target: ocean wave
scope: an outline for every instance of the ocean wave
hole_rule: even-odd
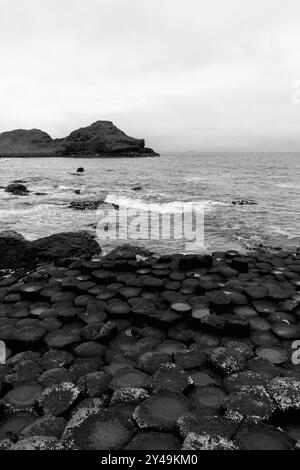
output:
[[[277,187],[285,189],[298,189],[300,186],[300,185],[296,184],[284,183],[279,183],[275,185],[277,186]]]
[[[121,207],[127,207],[132,209],[157,212],[164,213],[180,213],[184,210],[189,211],[196,210],[208,210],[214,206],[219,205],[224,205],[224,203],[217,201],[204,200],[200,201],[176,201],[160,203],[156,202],[149,202],[139,198],[134,199],[124,196],[112,194],[106,196],[105,202],[108,204],[115,204]]]

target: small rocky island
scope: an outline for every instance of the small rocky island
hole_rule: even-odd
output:
[[[123,157],[158,157],[159,155],[153,150],[145,146],[145,141],[128,136],[109,121],[98,121],[89,126],[72,131],[69,136],[61,139],[52,139],[50,135],[38,129],[26,130],[16,130],[0,133],[0,157],[69,157],[96,157],[100,158]]]

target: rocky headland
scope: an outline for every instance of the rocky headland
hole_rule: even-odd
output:
[[[67,137],[60,139],[52,139],[47,133],[37,129],[27,130],[16,130],[0,133],[0,157],[84,157],[108,158],[113,157],[158,157],[159,155],[153,150],[145,146],[145,141],[128,136],[109,121],[98,121],[89,126],[75,130]]]
[[[162,450],[233,449],[300,449],[300,360],[292,342],[300,338],[300,253],[279,251],[275,253],[252,252],[244,256],[234,251],[216,252],[211,255],[168,255],[157,258],[147,251],[129,246],[120,247],[103,257],[100,246],[87,233],[59,234],[29,243],[17,234],[6,232],[0,236],[0,338],[6,345],[7,359],[0,367],[0,448],[16,450],[33,449]],[[6,271],[10,267],[16,267],[16,271]]]

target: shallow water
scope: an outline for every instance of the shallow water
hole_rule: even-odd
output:
[[[261,243],[274,246],[289,247],[300,246],[300,154],[258,154],[203,154],[173,154],[163,154],[161,158],[131,159],[84,159],[54,158],[45,160],[33,158],[25,159],[0,159],[0,185],[4,187],[15,180],[22,180],[31,192],[27,197],[13,196],[0,189],[0,230],[13,229],[32,239],[58,232],[84,229],[93,230],[92,225],[97,222],[97,212],[88,211],[80,212],[67,208],[71,200],[106,198],[106,202],[126,203],[134,208],[165,212],[178,210],[181,202],[191,202],[205,205],[205,244],[203,249],[207,251],[228,248],[246,249]],[[186,251],[183,242],[171,240],[154,240],[143,243],[158,252]],[[232,201],[242,199],[255,201],[257,205],[242,206],[232,205]],[[120,242],[102,241],[104,248],[110,248]],[[86,169],[84,174],[76,175],[76,170],[80,165]],[[141,186],[143,190],[135,192],[131,189],[135,186]],[[80,197],[73,192],[77,189],[81,190]],[[45,195],[34,195],[42,191]]]

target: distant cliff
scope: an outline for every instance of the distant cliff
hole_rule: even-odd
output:
[[[82,157],[97,157],[101,158],[118,157],[151,157],[160,156],[153,150],[146,147],[144,139],[138,139],[128,136],[109,121],[98,121],[89,126],[73,131],[68,137],[61,139],[52,139],[47,133],[37,129],[27,130],[17,130],[0,133],[0,157],[53,157],[57,156]]]

